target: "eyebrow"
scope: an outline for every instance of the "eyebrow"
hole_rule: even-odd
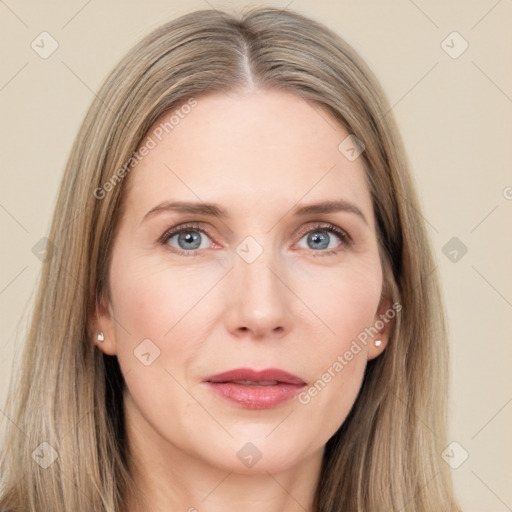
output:
[[[221,218],[229,218],[230,216],[226,210],[219,205],[214,203],[198,202],[166,201],[156,206],[147,212],[140,223],[145,221],[149,218],[161,213],[172,211],[180,213],[198,214],[203,215]],[[321,214],[332,213],[342,211],[353,213],[358,216],[368,225],[368,222],[362,211],[355,205],[343,199],[338,200],[324,201],[295,207],[291,212],[292,216],[300,217],[315,214]]]

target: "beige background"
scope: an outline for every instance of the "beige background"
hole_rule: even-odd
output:
[[[441,274],[449,318],[452,365],[450,413],[450,440],[458,442],[445,458],[460,467],[452,470],[458,497],[465,511],[504,511],[512,508],[512,391],[510,369],[512,358],[512,257],[512,0],[447,1],[443,0],[347,1],[285,1],[267,3],[309,14],[333,28],[359,52],[380,79],[397,117],[414,171]],[[5,399],[12,364],[21,347],[22,335],[41,266],[31,249],[47,232],[59,182],[77,128],[102,80],[128,48],[157,25],[196,8],[242,8],[247,2],[153,0],[145,2],[87,1],[82,0],[43,2],[0,0],[0,34],[2,65],[0,70],[1,150],[0,228],[2,233],[2,262],[0,274],[0,296],[2,335],[0,350],[0,401]],[[42,31],[48,31],[60,46],[51,56],[44,60],[30,46]],[[448,55],[440,45],[455,30],[470,46],[457,59]],[[441,250],[455,236],[467,247],[467,253],[454,262],[449,259],[451,247]],[[463,40],[452,34],[445,43],[452,54],[463,48]],[[470,456],[462,463],[466,451]]]

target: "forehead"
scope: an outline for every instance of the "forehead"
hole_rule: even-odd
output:
[[[223,205],[229,210],[246,211],[255,208],[289,207],[299,202],[343,198],[359,202],[360,208],[372,208],[366,184],[364,167],[361,157],[351,162],[338,148],[350,134],[325,109],[290,92],[274,91],[253,91],[228,94],[218,93],[198,98],[194,107],[184,109],[171,119],[172,113],[167,113],[154,123],[143,142],[152,147],[139,164],[130,172],[127,202],[139,218],[157,202],[172,199],[215,202]]]

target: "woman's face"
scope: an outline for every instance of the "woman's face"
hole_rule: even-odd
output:
[[[101,349],[117,356],[126,382],[125,402],[128,429],[144,449],[165,458],[178,455],[237,472],[281,471],[322,452],[324,445],[345,420],[359,392],[367,360],[377,356],[385,347],[391,323],[379,321],[391,304],[381,302],[382,279],[371,199],[366,184],[363,162],[348,134],[328,113],[290,93],[253,91],[235,94],[215,94],[198,98],[168,123],[171,113],[156,122],[143,142],[142,161],[129,173],[125,210],[113,248],[110,275],[111,302],[100,313],[98,327],[106,334]],[[381,346],[376,348],[367,332],[377,323],[381,325]],[[253,370],[217,377],[213,376],[237,369]],[[327,208],[329,202],[338,202],[338,208]]]

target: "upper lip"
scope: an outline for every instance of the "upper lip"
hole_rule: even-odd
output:
[[[249,381],[256,382],[267,381],[275,381],[282,383],[302,385],[306,384],[302,379],[297,376],[283,370],[270,368],[259,371],[246,368],[239,368],[206,377],[202,382],[209,382],[216,383],[240,381]]]

